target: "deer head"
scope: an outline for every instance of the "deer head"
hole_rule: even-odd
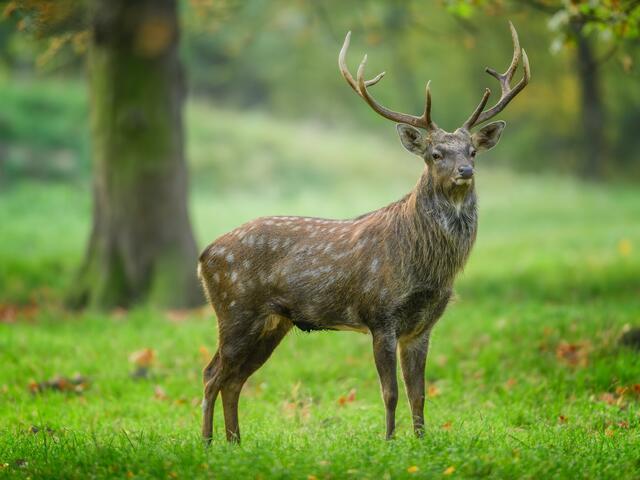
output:
[[[359,66],[355,80],[349,71],[345,61],[350,41],[351,32],[347,33],[344,43],[339,55],[339,68],[344,78],[354,91],[377,113],[383,117],[398,123],[397,128],[403,147],[424,159],[427,166],[429,176],[438,189],[447,195],[458,197],[473,187],[474,168],[476,154],[494,147],[498,142],[506,123],[502,121],[493,122],[472,133],[472,128],[494,117],[505,108],[514,97],[530,82],[530,69],[526,52],[520,48],[518,36],[513,24],[509,22],[514,48],[512,60],[505,73],[501,74],[490,68],[485,71],[498,80],[501,87],[501,97],[495,105],[484,111],[491,92],[487,87],[479,104],[462,126],[453,132],[448,132],[438,127],[431,117],[431,101],[430,82],[427,83],[425,108],[421,117],[393,111],[379,104],[369,93],[368,88],[379,82],[386,72],[382,72],[371,80],[364,80],[364,70],[367,58],[366,54]],[[512,88],[511,81],[521,60],[523,63],[524,77]]]

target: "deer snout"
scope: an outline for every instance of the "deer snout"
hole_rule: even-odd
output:
[[[473,174],[473,167],[469,165],[465,165],[458,167],[458,170],[459,178],[464,179],[468,179],[472,178]]]

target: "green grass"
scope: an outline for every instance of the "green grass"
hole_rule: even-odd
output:
[[[518,175],[491,168],[492,158],[500,155],[500,147],[479,159],[480,231],[470,262],[457,283],[458,297],[435,328],[427,369],[428,390],[426,438],[413,439],[406,401],[399,402],[397,440],[383,441],[383,409],[368,336],[351,333],[291,333],[263,368],[250,379],[241,396],[242,446],[230,446],[223,440],[221,408],[216,409],[216,435],[211,449],[204,449],[199,440],[202,350],[215,350],[215,321],[208,309],[178,315],[143,308],[129,312],[71,314],[59,308],[59,300],[82,256],[89,226],[90,194],[86,184],[19,182],[0,191],[0,300],[4,306],[35,303],[39,309],[0,326],[0,477],[15,478],[196,478],[441,478],[454,467],[450,477],[538,478],[639,478],[640,470],[640,396],[619,388],[640,384],[640,354],[616,344],[626,327],[640,324],[640,193],[633,187],[587,185],[565,178]],[[420,173],[420,161],[402,152],[391,127],[386,139],[319,125],[281,122],[260,113],[241,114],[194,103],[188,111],[188,151],[193,174],[192,215],[200,246],[252,217],[265,214],[306,214],[334,217],[351,216],[386,204],[410,189]],[[83,394],[54,392],[30,394],[28,383],[79,372],[91,380]],[[132,380],[129,354],[146,346],[158,352],[150,380]],[[566,343],[578,349],[575,365],[561,354]],[[356,389],[355,401],[341,405],[339,399]]]

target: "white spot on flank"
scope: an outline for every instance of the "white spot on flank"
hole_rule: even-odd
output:
[[[251,265],[250,261],[246,259],[244,260],[243,261],[243,266],[245,269],[249,269]]]
[[[218,271],[217,273],[216,271],[213,275],[213,280],[217,283],[218,283],[220,279]]]
[[[371,264],[371,266],[370,268],[372,273],[376,273],[378,270],[380,266],[379,263],[380,263],[378,258],[374,258]]]
[[[231,274],[230,278],[232,282],[235,282],[237,279],[238,275],[236,271],[232,271]]]
[[[231,303],[230,301],[229,307],[231,307],[235,306],[236,302],[234,299]]]
[[[272,225],[275,223],[271,220],[267,220],[263,223],[266,225]]]
[[[234,256],[232,252],[230,252],[226,255],[226,259],[228,263],[233,263],[234,260]]]

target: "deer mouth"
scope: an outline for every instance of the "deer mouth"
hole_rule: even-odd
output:
[[[472,184],[473,180],[473,178],[464,178],[460,176],[456,177],[455,176],[452,180],[454,185],[459,186],[467,185],[465,186],[467,186]]]

